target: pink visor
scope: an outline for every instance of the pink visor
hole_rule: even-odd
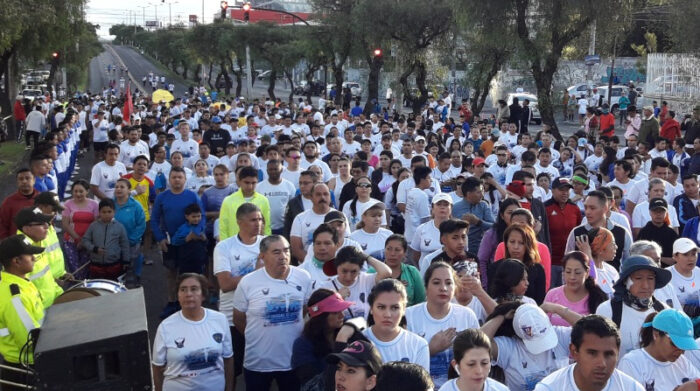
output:
[[[335,292],[334,294],[324,299],[317,303],[308,307],[308,312],[310,317],[313,318],[324,313],[340,312],[348,308],[355,303],[347,301],[344,301],[339,293]]]

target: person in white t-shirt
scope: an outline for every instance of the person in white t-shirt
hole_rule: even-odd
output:
[[[677,263],[667,268],[672,274],[671,284],[675,287],[677,296],[682,307],[687,313],[695,313],[700,306],[700,267],[696,267],[698,256],[698,250],[697,246],[693,240],[686,238],[678,238],[673,245],[673,260]]]
[[[439,194],[432,198],[432,219],[420,225],[416,230],[413,239],[409,245],[413,251],[413,260],[415,264],[420,264],[423,258],[442,247],[439,227],[441,223],[449,219],[452,213],[453,202],[451,197],[444,193]]]
[[[430,373],[436,387],[441,387],[448,379],[448,370],[453,359],[453,353],[451,349],[452,342],[458,333],[467,329],[478,329],[479,325],[474,312],[468,308],[452,302],[455,292],[454,269],[448,264],[444,262],[435,262],[428,267],[424,277],[426,293],[426,302],[414,305],[406,310],[407,329],[417,334],[429,342],[430,358]]]
[[[394,233],[387,229],[382,227],[384,219],[386,221],[386,205],[379,201],[375,200],[371,200],[363,205],[359,211],[362,220],[357,224],[357,229],[350,234],[350,238],[358,243],[364,252],[380,260],[384,259],[383,253],[385,240]],[[352,203],[345,203],[347,205]]]
[[[439,388],[439,391],[458,391],[469,390],[492,391],[508,391],[507,387],[501,383],[493,379],[488,377],[491,367],[491,344],[489,338],[480,329],[467,329],[458,333],[452,344],[452,349],[454,356],[450,363],[450,372],[455,374],[456,378],[448,381]]]
[[[283,168],[281,160],[275,159],[268,161],[266,169],[267,173],[267,179],[259,183],[256,187],[256,191],[266,197],[270,204],[270,226],[273,234],[280,234],[283,232],[284,224],[284,216],[287,205],[291,199],[295,197],[296,191],[295,185],[285,179],[281,178]]]
[[[651,215],[649,209],[649,201],[655,198],[663,198],[665,189],[665,181],[659,178],[653,178],[648,181],[648,198],[643,201],[636,204],[631,214],[632,218],[632,225],[634,238],[638,236],[639,232],[643,228],[651,221]],[[670,223],[670,227],[676,231],[678,231],[679,225],[677,211],[670,202],[667,206],[667,213]],[[634,188],[644,183],[638,181],[638,185]]]
[[[106,149],[105,160],[98,163],[93,167],[90,182],[90,189],[97,199],[101,200],[106,199],[112,199],[114,195],[114,190],[117,180],[127,173],[126,168],[123,163],[117,161],[121,147],[115,144],[109,144]]]
[[[187,159],[197,154],[199,147],[196,141],[190,139],[190,128],[187,122],[182,121],[178,123],[178,132],[180,135],[180,139],[176,139],[172,144],[170,150],[170,154],[177,151],[183,153],[183,158]]]
[[[313,233],[316,228],[324,222],[325,215],[333,209],[330,206],[330,192],[326,184],[321,183],[317,183],[312,186],[311,194],[313,204],[311,208],[300,213],[293,220],[290,232],[290,240],[292,247],[292,254],[296,259],[301,260],[305,259],[308,248],[312,241]]]
[[[353,303],[345,312],[345,318],[350,319],[360,317],[367,318],[369,314],[369,296],[372,289],[378,282],[391,276],[391,269],[384,263],[370,256],[353,246],[341,247],[332,263],[326,262],[323,269],[326,275],[332,276],[330,280],[323,282],[321,287],[338,292],[344,299]],[[366,265],[370,266],[375,269],[375,273],[368,273],[362,270]]]
[[[646,318],[649,314],[666,308],[665,304],[657,300],[654,296],[655,290],[665,286],[671,281],[671,272],[657,267],[655,261],[645,255],[635,255],[627,258],[621,264],[619,280],[613,286],[615,293],[611,299],[600,304],[595,312],[612,320],[619,326],[621,338],[621,357],[632,350],[639,348],[639,333]]]
[[[666,309],[660,312],[649,315],[643,325],[640,337],[641,341],[641,348],[631,351],[622,358],[618,365],[618,369],[639,381],[647,391],[659,391],[674,390],[685,384],[689,384],[697,388],[696,379],[700,378],[700,368],[694,366],[683,353],[690,350],[699,350],[700,347],[693,337],[693,324],[690,318],[680,310],[674,309]]]
[[[408,243],[412,242],[414,233],[419,226],[430,219],[430,200],[425,190],[430,188],[432,184],[430,177],[432,171],[429,167],[419,166],[414,169],[413,176],[416,186],[409,191],[406,198],[405,211],[405,236]]]
[[[516,302],[505,302],[497,306],[481,330],[492,339],[492,354],[495,364],[502,368],[505,374],[505,384],[512,390],[532,391],[538,382],[554,371],[568,365],[571,327],[552,326],[545,312],[556,313],[572,325],[581,318],[580,314],[570,310],[566,307],[552,303],[543,303],[541,308],[535,304]],[[515,336],[495,336],[498,331],[505,321],[512,322],[512,328],[515,332]]]
[[[303,318],[307,301],[311,293],[311,280],[309,274],[305,271],[290,265],[290,245],[284,237],[277,235],[271,235],[260,241],[260,252],[263,263],[263,267],[243,277],[236,288],[233,301],[234,310],[233,321],[235,326],[245,337],[245,345],[244,372],[246,388],[252,390],[269,391],[271,382],[275,380],[280,391],[299,391],[299,382],[291,367],[291,358],[294,341],[300,336],[304,325]]]
[[[367,210],[366,208],[373,206],[379,201],[370,197],[372,185],[371,180],[369,177],[362,175],[360,176],[354,177],[355,185],[355,195],[352,200],[348,200],[343,206],[342,210],[348,220],[350,231],[354,231],[359,228],[356,227],[361,221],[363,212]],[[386,227],[387,225],[386,215],[383,213],[380,226]]]
[[[616,365],[619,357],[620,339],[619,331],[613,322],[606,318],[598,315],[589,315],[580,319],[572,328],[570,351],[575,363],[560,369],[550,374],[539,382],[535,387],[535,391],[588,391],[592,390],[601,391],[645,391],[643,387],[633,378],[617,369]]]
[[[230,330],[224,314],[204,308],[202,304],[206,298],[206,289],[208,282],[204,276],[186,272],[178,277],[177,290],[178,300],[182,309],[165,319],[158,327],[154,341],[152,363],[155,390],[181,391],[194,390],[231,390],[235,381],[233,370],[233,350]]]
[[[355,153],[361,150],[361,146],[359,142],[353,140],[354,134],[352,129],[349,128],[344,130],[344,138],[342,144],[342,153],[351,157],[355,156]]]
[[[150,156],[148,148],[139,142],[139,130],[134,127],[128,129],[127,135],[128,139],[124,141],[120,144],[120,148],[119,161],[125,165],[129,170],[133,168],[133,162],[136,157],[142,155],[148,157]]]
[[[403,283],[395,279],[388,278],[378,282],[372,290],[368,298],[368,303],[370,307],[370,313],[375,323],[361,332],[377,347],[384,363],[395,361],[402,361],[416,364],[429,371],[430,366],[430,356],[428,342],[419,336],[401,327],[400,323],[405,314],[407,299],[406,291]],[[352,326],[344,325],[336,337],[336,342],[345,343],[355,330]]]

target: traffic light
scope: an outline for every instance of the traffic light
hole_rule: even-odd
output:
[[[242,8],[244,12],[244,21],[247,22],[249,21],[250,17],[251,4],[248,2],[247,2],[243,4]]]
[[[60,52],[56,51],[54,52],[52,52],[51,59],[51,63],[54,65],[58,66],[60,58]]]
[[[226,17],[228,6],[228,2],[226,1],[221,1],[220,5],[221,7],[221,17],[222,19],[226,19]]]
[[[381,57],[382,55],[382,50],[381,48],[377,48],[373,50],[374,57]]]

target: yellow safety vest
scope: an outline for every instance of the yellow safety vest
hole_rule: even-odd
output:
[[[30,331],[41,326],[44,316],[44,308],[39,291],[31,282],[24,278],[2,271],[0,277],[0,353],[7,362],[15,364],[20,363],[20,353],[27,340]],[[33,364],[33,351],[29,350],[27,357],[28,363]]]
[[[57,279],[63,276],[66,272],[65,267],[64,256],[55,228],[51,225],[49,225],[47,236],[44,240],[41,241],[41,247],[45,247],[44,253],[48,261],[53,278]]]
[[[35,255],[35,263],[32,272],[27,275],[27,279],[33,283],[41,295],[44,307],[47,308],[52,305],[56,297],[57,297],[63,293],[63,289],[57,284],[51,271],[51,269],[46,251],[42,252],[42,253]],[[36,246],[43,247],[43,242],[47,239],[37,242],[33,241],[30,237],[26,237],[32,241],[32,245]],[[20,230],[18,233],[23,234]]]

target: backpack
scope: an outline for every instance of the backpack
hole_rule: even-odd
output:
[[[612,300],[611,303],[612,316],[612,320],[618,327],[619,330],[621,326],[622,310],[623,301],[619,300]],[[664,304],[656,299],[657,298],[652,297],[652,304],[655,311],[659,312],[667,308]]]

